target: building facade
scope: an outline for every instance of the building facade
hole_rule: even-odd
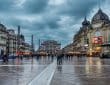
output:
[[[39,46],[38,52],[41,52],[39,53],[43,52],[49,55],[53,55],[54,56],[58,54],[58,53],[61,49],[61,44],[58,42],[54,40],[46,40],[48,41],[44,41],[40,44],[40,48]]]
[[[8,29],[2,24],[0,24],[0,56],[2,52],[2,56],[4,54],[10,55],[8,56],[12,55],[10,56],[15,56],[19,54],[24,55],[22,54],[28,52],[32,51],[32,46],[29,44],[25,42],[25,38],[24,35],[20,34],[16,34],[14,30],[12,29]]]
[[[7,35],[8,33],[5,26],[2,24],[0,24],[0,52],[2,50],[6,55],[7,52]]]
[[[66,55],[67,54],[73,54],[73,46],[74,48],[73,43],[70,44],[66,46],[62,49],[62,53]]]
[[[32,52],[32,46],[28,43],[25,42],[24,45],[25,48],[24,55],[30,55]]]
[[[82,26],[79,31],[78,31],[74,37],[73,42],[75,46],[74,45],[74,49],[79,51],[80,52],[86,52],[86,53],[91,55],[95,54],[99,54],[104,51],[110,50],[109,48],[104,49],[103,47],[100,47],[104,44],[110,43],[110,21],[108,16],[100,9],[99,9],[95,15],[93,17],[90,23],[90,21],[89,21],[85,18],[83,22],[82,21]]]
[[[7,38],[8,38],[7,43],[8,49],[7,47],[9,55],[16,55],[17,49],[17,35],[16,35],[14,30],[13,29],[9,29],[7,30],[8,34]]]

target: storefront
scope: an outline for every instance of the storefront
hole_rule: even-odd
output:
[[[91,48],[89,48],[88,54],[90,55],[88,56],[99,57],[101,52],[102,52],[102,47],[101,46],[103,43],[103,37],[101,36],[96,36],[92,38],[92,44]]]

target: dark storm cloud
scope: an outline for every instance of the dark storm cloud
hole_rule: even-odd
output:
[[[98,6],[98,0],[0,0],[0,20],[2,23],[3,21],[6,26],[7,24],[7,28],[13,27],[17,28],[18,25],[21,25],[23,31],[22,34],[23,32],[26,36],[26,32],[28,34],[35,34],[36,38],[39,39],[39,38],[54,39],[60,40],[63,42],[63,46],[64,45],[74,38],[73,37],[74,33],[80,28],[82,20],[82,18],[91,14],[92,10]],[[101,2],[103,5],[105,1],[108,1],[110,4],[109,0],[101,0]],[[36,40],[35,42],[37,42]]]
[[[57,22],[52,22],[54,21],[50,22],[47,23],[49,27],[50,28],[55,29],[53,28],[58,28],[58,26]]]
[[[0,12],[11,11],[13,8],[14,4],[13,0],[0,0]]]
[[[65,14],[68,15],[73,16],[77,19],[79,19],[83,17],[88,16],[88,15],[92,10],[92,9],[98,5],[99,5],[99,4],[98,0],[68,0],[67,4],[66,2],[64,6],[62,6],[60,10],[62,10],[60,12],[61,14]],[[102,2],[100,3],[102,3],[106,0],[102,0]]]
[[[24,10],[28,12],[29,13],[38,13],[44,11],[46,7],[48,4],[48,0],[27,0],[24,4]]]
[[[58,29],[59,26],[56,21],[52,21],[50,22],[38,23],[34,23],[33,26],[35,26],[35,29],[43,30],[46,29],[47,26],[50,30],[54,29]]]

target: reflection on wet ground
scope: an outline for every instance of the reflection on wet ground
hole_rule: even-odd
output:
[[[53,78],[52,77],[51,85],[109,85],[110,81],[110,59],[102,59],[94,57],[78,57],[60,57],[62,58],[57,58],[57,65]],[[7,63],[2,63],[2,61],[0,61],[0,85],[26,85],[31,81],[45,69],[49,64],[53,62],[55,58],[51,57],[38,57],[33,59],[31,58],[26,58],[22,60],[18,59],[15,60],[11,60]]]
[[[47,57],[45,58],[42,57],[38,59],[35,58],[33,59],[30,58],[30,59],[27,58],[26,60],[26,58],[22,60],[18,59],[14,60],[11,60],[7,63],[3,63],[1,60],[0,65],[0,85],[26,85],[31,81],[40,73],[45,69],[48,65],[49,64],[52,62],[52,58]]]
[[[51,85],[108,85],[110,82],[110,59],[104,59],[96,58],[88,57],[90,58],[84,57],[79,57],[81,58],[73,57],[66,57],[62,59],[60,64],[57,64],[57,68],[51,83]]]

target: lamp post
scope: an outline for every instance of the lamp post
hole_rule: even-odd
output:
[[[90,32],[90,36],[89,45],[89,53],[91,57],[92,55],[92,49],[93,51],[92,46],[92,40],[91,36],[92,30],[90,28],[89,34]]]
[[[33,58],[34,50],[34,37],[32,33],[31,38],[31,42],[32,52],[32,56]]]
[[[8,35],[7,38],[7,50],[6,53],[8,57],[9,55],[9,49],[10,45],[9,38],[9,34],[6,35]]]

